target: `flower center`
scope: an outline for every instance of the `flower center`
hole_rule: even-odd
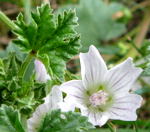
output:
[[[107,100],[108,100],[108,93],[107,93],[102,90],[98,91],[98,92],[91,95],[89,99],[90,103],[94,106],[97,107],[95,106],[105,105]]]

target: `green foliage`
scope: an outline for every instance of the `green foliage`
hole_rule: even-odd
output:
[[[65,79],[67,81],[80,78],[66,71],[64,75],[66,63],[71,57],[77,54],[80,46],[80,36],[75,30],[75,28],[78,24],[76,15],[74,10],[69,10],[59,14],[54,14],[53,11],[49,5],[42,5],[31,13],[31,19],[30,23],[26,23],[24,15],[20,13],[15,22],[17,28],[12,32],[18,37],[12,42],[11,42],[5,51],[0,52],[0,126],[0,132],[25,132],[24,128],[26,119],[23,118],[29,118],[39,104],[43,103],[43,99],[50,91],[52,85],[58,84]],[[84,51],[88,49],[89,45],[95,44],[102,53],[114,55],[107,63],[111,63],[116,64],[117,56],[120,60],[120,57],[127,53],[129,49],[128,44],[132,42],[127,39],[132,39],[137,34],[132,31],[132,24],[128,28],[130,32],[118,41],[117,37],[121,36],[126,30],[125,25],[131,17],[131,10],[127,9],[121,4],[109,2],[108,4],[103,0],[80,0],[79,5],[75,5],[67,6],[66,8],[71,7],[76,8],[80,26],[76,29],[82,34],[83,49]],[[102,128],[95,128],[88,122],[86,117],[84,117],[77,113],[71,112],[64,113],[59,110],[48,112],[41,120],[41,122],[37,129],[37,132],[110,132],[106,125]],[[116,121],[111,121],[116,126],[118,132],[136,132],[134,131],[147,132],[150,130],[150,120],[132,122]],[[146,76],[150,76],[150,45],[149,40],[143,43],[141,48],[136,50],[141,54],[141,57],[134,55],[133,57],[143,61],[138,66],[145,69],[142,75]],[[46,83],[39,83],[35,81],[34,68],[34,59],[38,59],[42,61],[46,67],[52,79]],[[149,96],[149,84],[145,84],[143,80],[142,90],[136,91],[136,93],[145,94],[144,100],[147,100]],[[7,1],[21,6],[22,0],[14,1],[16,0],[0,0],[0,2]],[[30,61],[26,61],[25,71],[22,67],[25,61],[25,57],[29,55],[31,57]],[[145,109],[142,109],[143,113],[139,115],[143,118],[149,114]],[[108,45],[108,44],[111,39],[117,45]],[[117,17],[117,13],[123,13],[123,18]],[[140,129],[135,130],[135,122]],[[24,122],[23,127],[20,117],[21,115]],[[23,74],[19,75],[19,71],[23,71]],[[130,6],[134,8],[135,3]],[[107,44],[102,46],[103,42]],[[70,4],[73,0],[69,0]],[[138,14],[136,18],[138,21]]]
[[[28,79],[28,81],[24,81],[21,77],[18,76],[18,70],[20,67],[21,63],[16,57],[14,53],[12,53],[6,58],[2,60],[1,58],[0,61],[0,100],[1,100],[0,104],[5,104],[13,106],[13,107],[18,109],[23,114],[30,115],[38,105],[42,103],[43,102],[42,98],[46,96],[46,92],[45,87],[46,89],[46,84],[35,83],[33,78]]]
[[[94,130],[94,129],[87,132],[110,132],[110,130],[108,129],[96,129]],[[135,132],[135,130],[131,129],[117,129],[117,132]],[[149,132],[149,130],[139,129],[139,132]]]
[[[145,40],[142,45],[140,49],[139,49],[141,54],[143,55],[141,56],[146,56],[150,54],[150,43],[148,39],[147,41]]]
[[[46,67],[50,67],[51,69],[52,70],[48,69],[49,73],[52,75],[50,71],[52,71],[56,78],[59,77],[63,81],[63,77],[65,66],[66,61],[70,59],[73,56],[77,54],[80,46],[79,35],[76,33],[75,28],[78,24],[77,22],[77,18],[74,11],[71,10],[63,12],[62,14],[57,15],[53,15],[52,10],[49,6],[50,5],[42,5],[41,7],[37,8],[37,10],[36,11],[32,13],[32,18],[31,23],[27,24],[26,24],[24,20],[24,16],[21,14],[17,17],[17,21],[14,23],[19,27],[13,32],[18,36],[17,40],[12,41],[17,45],[24,51],[29,52],[37,57],[38,56],[45,65]],[[46,63],[45,61],[45,57],[47,58]],[[42,59],[43,57],[44,55],[44,59]]]
[[[99,44],[100,42],[113,39],[121,35],[126,32],[125,24],[116,20],[112,17],[118,12],[124,10],[125,7],[122,5],[118,3],[113,3],[107,4],[105,3],[101,0],[80,0],[80,4],[74,6],[74,5],[62,7],[64,9],[72,7],[72,8],[76,8],[77,14],[77,15],[79,18],[79,25],[78,30],[82,35],[81,41],[82,41],[83,46],[82,50],[87,51],[89,45],[93,44],[97,46],[99,46]]]
[[[9,107],[5,105],[2,105],[0,108],[0,132],[25,132],[25,131],[22,124],[20,119],[20,115],[18,111],[13,109],[12,107]]]
[[[38,131],[39,132],[88,132],[86,131],[92,128],[94,127],[88,122],[86,117],[82,116],[78,113],[70,112],[65,112],[67,113],[62,112],[59,110],[54,110],[56,111],[52,111],[45,116],[41,123],[41,125]]]
[[[150,76],[150,62],[148,63],[147,63],[144,69],[144,71],[142,75],[145,76]]]
[[[22,62],[25,58],[26,54],[21,52],[20,49],[21,48],[19,48],[14,44],[11,42],[10,42],[7,47],[6,50],[4,50],[0,51],[0,58],[4,58],[8,57],[10,53],[15,53],[16,56],[18,60]]]
[[[142,44],[141,48],[137,49],[141,56],[140,56],[138,61],[137,62],[137,63],[140,67],[144,69],[143,73],[141,74],[144,76],[150,76],[150,41],[149,40],[145,40]]]
[[[15,23],[18,27],[19,28],[14,31],[15,33],[18,37],[18,39],[14,40],[14,43],[20,46],[23,50],[27,51],[31,51],[36,52],[47,44],[44,44],[48,41],[47,39],[48,35],[52,33],[54,29],[54,24],[52,19],[53,15],[50,13],[52,13],[52,9],[49,8],[48,5],[42,7],[37,9],[36,13],[33,13],[32,16],[32,20],[30,24],[26,24],[24,20],[24,16],[20,13],[18,17],[17,16],[17,21]]]
[[[1,58],[0,61],[0,79],[4,79],[3,78],[5,74],[4,68],[4,64]]]

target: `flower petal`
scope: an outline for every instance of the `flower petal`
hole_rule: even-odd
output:
[[[33,114],[31,118],[27,120],[27,124],[28,130],[30,132],[35,132],[38,127],[40,122],[42,119],[42,118],[45,114],[45,112],[46,114],[49,110],[46,104],[41,104],[36,110]]]
[[[65,83],[63,83],[60,87],[60,89],[67,94],[67,97],[65,98],[65,102],[75,104],[75,106],[81,106],[79,105],[83,104],[84,100],[84,91],[85,89],[81,80],[71,80],[73,81],[69,81]]]
[[[62,93],[59,86],[54,86],[51,91],[50,94],[49,93],[45,99],[45,105],[46,103],[49,107],[49,109],[55,109],[59,108],[59,107],[58,103],[63,101],[63,98]]]
[[[76,93],[77,95],[81,94],[84,90],[85,89],[81,80],[72,80],[64,83],[60,86],[60,90],[61,90],[66,93],[68,94],[72,94]]]
[[[107,68],[105,63],[101,56],[96,48],[92,45],[93,46],[90,46],[88,53],[80,53],[80,57],[81,69],[82,79],[84,83],[85,86],[87,87],[91,86],[98,85],[102,82],[103,82],[105,73],[107,72]]]
[[[136,110],[136,109],[140,107],[142,102],[142,97],[140,95],[132,94],[126,94],[125,96],[117,98],[114,104],[109,111],[111,114],[111,119],[123,120],[128,121],[135,121],[137,119]]]
[[[38,106],[30,119],[28,119],[27,124],[29,132],[34,132],[38,130],[36,130],[39,126],[39,124],[42,119],[42,118],[45,114],[51,110],[59,108],[59,102],[63,101],[62,93],[59,88],[59,86],[54,86],[51,91],[50,94],[49,93],[45,99],[45,100],[44,104],[42,104]]]
[[[110,117],[110,114],[105,112],[101,113],[103,112],[95,112],[85,109],[84,111],[82,108],[81,113],[81,114],[88,117],[90,122],[94,125],[97,126],[97,125],[102,126],[107,122]]]
[[[60,102],[59,105],[59,109],[60,107],[61,111],[65,112],[72,111],[72,113],[75,109],[75,105],[72,103],[64,102]]]
[[[41,61],[37,60],[35,60],[34,64],[35,64],[36,78],[36,80],[44,83],[51,79],[47,72],[45,67],[43,63]]]
[[[142,69],[140,68],[136,68],[134,65],[133,67],[132,58],[128,58],[127,60],[120,64],[109,70],[107,74],[106,80],[109,87],[109,89],[111,89],[114,93],[119,95],[119,96],[129,91],[132,85],[135,81],[142,71]]]

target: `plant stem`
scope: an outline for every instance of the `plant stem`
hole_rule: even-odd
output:
[[[110,122],[108,123],[107,124],[111,132],[116,132],[116,129],[114,128]]]
[[[139,47],[140,47],[149,29],[150,23],[150,15],[149,17],[150,11],[150,7],[148,7],[145,11],[145,15],[142,22],[140,26],[142,28],[140,28],[136,37],[134,41],[138,48]]]
[[[24,10],[25,18],[27,23],[30,23],[31,19],[31,0],[24,0]]]
[[[150,24],[150,16],[149,18],[150,11],[150,7],[149,7],[145,10],[145,14],[139,28],[138,29],[137,34],[134,40],[134,44],[136,44],[136,47],[139,48],[140,48],[143,42],[143,40],[144,40],[149,28]],[[135,48],[131,47],[131,48],[127,55],[122,58],[118,63],[122,62],[123,61],[129,57],[132,57],[133,58],[137,55],[139,55],[139,53]]]
[[[134,124],[135,132],[139,132],[138,129],[136,122],[134,122]]]
[[[1,20],[9,27],[14,30],[15,28],[16,30],[17,26],[4,14],[1,10],[0,12],[0,20]]]
[[[134,42],[131,42],[131,44],[133,47],[134,48],[135,48],[138,53],[142,56],[142,54],[140,50],[135,44]]]
[[[20,69],[19,74],[20,77],[24,77],[25,71],[26,73],[27,68],[32,60],[33,59],[33,55],[32,55],[29,53],[25,59]]]

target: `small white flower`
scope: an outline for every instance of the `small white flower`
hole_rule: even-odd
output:
[[[45,67],[43,63],[41,61],[37,60],[34,61],[35,66],[36,76],[36,80],[44,83],[48,81],[49,80],[51,80],[51,78],[47,72]]]
[[[47,95],[47,97],[43,100],[45,100],[44,104],[41,104],[36,110],[33,114],[33,115],[30,119],[29,118],[27,122],[28,130],[30,132],[36,132],[38,127],[39,127],[40,123],[39,125],[40,122],[47,112],[48,112],[55,109],[59,109],[59,102],[62,102],[63,100],[62,92],[60,91],[59,86],[54,86],[51,91],[49,95]]]
[[[67,93],[68,103],[74,103],[76,107],[80,108],[82,116],[83,115],[89,117],[89,121],[95,125],[99,125],[100,126],[104,125],[107,121],[108,119],[112,119],[129,121],[133,121],[137,119],[136,110],[138,108],[141,106],[142,98],[141,96],[134,94],[129,93],[129,89],[130,90],[132,85],[135,81],[142,71],[142,69],[141,68],[137,68],[133,65],[132,60],[133,59],[129,58],[125,61],[109,70],[107,69],[106,65],[98,51],[94,46],[90,46],[89,52],[87,53],[81,53],[80,56],[81,68],[82,80],[73,80],[65,83],[61,85],[60,89],[64,92]]]
[[[51,91],[50,94],[47,95],[44,99],[44,104],[39,105],[36,110],[33,114],[31,118],[30,119],[29,118],[27,122],[28,130],[30,132],[36,132],[39,127],[40,123],[47,112],[48,112],[52,111],[50,110],[61,109],[62,112],[74,111],[74,105],[69,105],[69,104],[64,102],[63,99],[62,92],[60,91],[60,87],[58,86],[54,86]]]

